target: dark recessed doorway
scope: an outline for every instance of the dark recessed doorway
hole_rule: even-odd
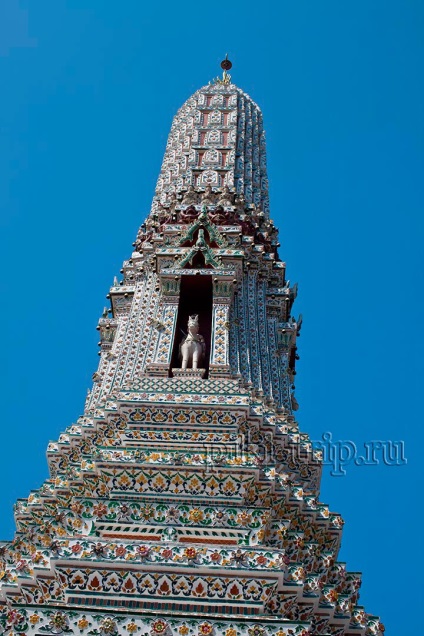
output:
[[[182,275],[181,280],[180,295],[176,328],[172,357],[171,368],[179,368],[181,365],[181,360],[179,356],[179,348],[184,336],[187,332],[187,326],[189,315],[198,314],[199,318],[199,333],[204,337],[206,345],[206,354],[201,366],[206,369],[206,378],[208,374],[211,339],[213,295],[212,282],[212,276],[198,275]]]

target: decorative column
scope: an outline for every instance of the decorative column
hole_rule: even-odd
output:
[[[234,281],[231,274],[220,274],[213,278],[213,295],[212,324],[211,345],[209,371],[209,377],[214,378],[231,376],[230,358],[230,310],[234,289]]]
[[[152,326],[157,329],[159,333],[154,361],[145,368],[148,375],[152,375],[166,377],[168,376],[171,362],[173,345],[178,311],[178,306],[180,290],[180,276],[160,276],[162,298],[162,307],[161,318],[155,321]]]

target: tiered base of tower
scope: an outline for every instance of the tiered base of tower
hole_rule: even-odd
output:
[[[0,544],[1,576],[0,632],[19,634],[72,633],[84,636],[101,634],[255,636],[378,634],[383,626],[358,605],[359,574],[347,572],[343,563],[337,562],[343,519],[317,500],[321,466],[307,436],[300,433],[292,416],[284,416],[269,408],[236,380],[146,377],[122,391],[102,409],[72,425],[48,451],[51,479],[16,506],[17,533],[13,542]]]

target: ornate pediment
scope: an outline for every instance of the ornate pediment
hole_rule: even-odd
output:
[[[179,245],[182,246],[189,242],[193,242],[197,233],[201,228],[204,232],[206,231],[209,237],[209,243],[214,243],[221,248],[228,245],[227,240],[222,236],[213,223],[209,220],[208,215],[207,207],[203,205],[201,213],[198,217],[189,227],[183,236],[179,239]]]

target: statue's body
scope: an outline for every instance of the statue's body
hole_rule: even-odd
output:
[[[189,205],[196,204],[198,201],[199,196],[192,185],[190,185],[184,196],[183,200],[182,201],[183,205]]]
[[[218,201],[217,205],[225,207],[233,205],[232,204],[232,202],[234,198],[234,196],[230,191],[227,185],[226,184],[223,188]]]
[[[190,368],[195,369],[199,368],[199,365],[205,354],[206,347],[204,337],[198,333],[199,330],[198,315],[193,315],[189,317],[188,324],[188,334],[183,341],[181,345],[182,369]]]

